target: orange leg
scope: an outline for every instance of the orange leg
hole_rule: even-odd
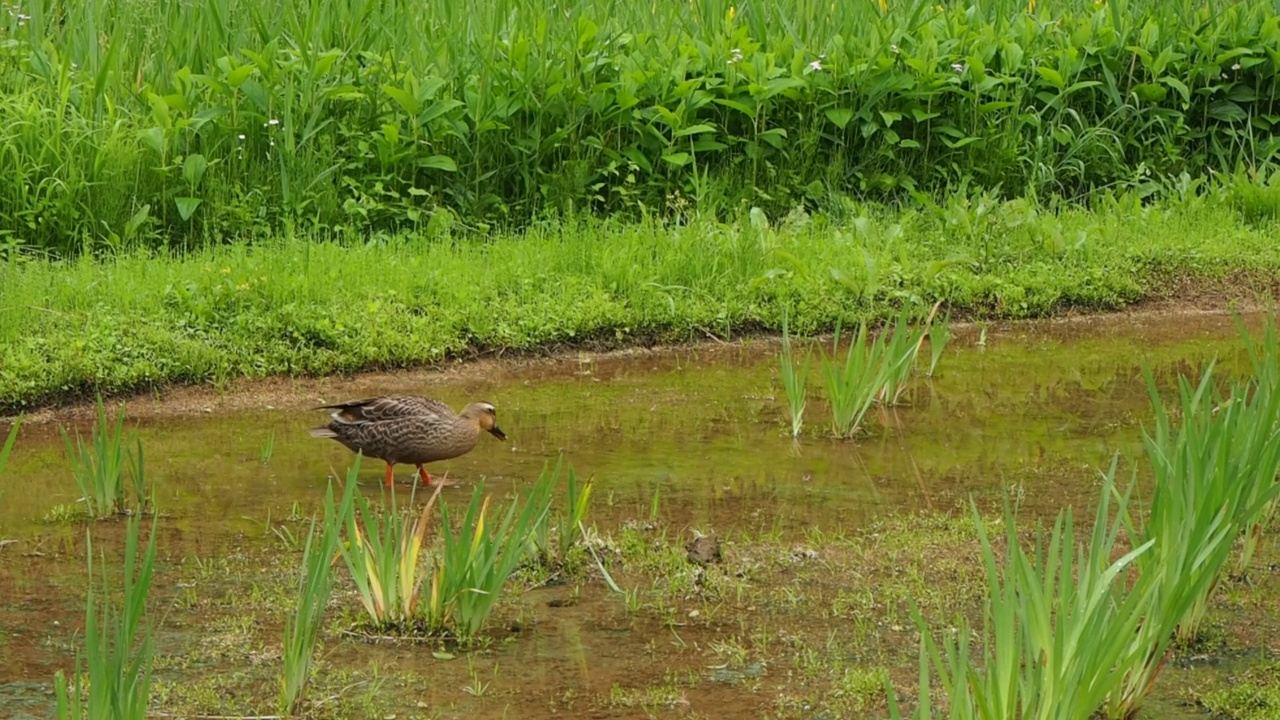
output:
[[[387,463],[386,470],[386,483],[388,488],[391,488],[393,484],[393,466],[391,463]]]
[[[431,476],[429,474],[421,464],[417,465],[419,474],[426,486],[430,486],[432,482]]]

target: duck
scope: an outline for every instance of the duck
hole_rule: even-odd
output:
[[[471,402],[459,414],[442,401],[418,395],[395,394],[317,406],[315,410],[333,410],[329,424],[309,430],[312,437],[333,439],[355,452],[386,462],[386,483],[389,488],[393,483],[393,467],[397,464],[414,465],[425,484],[431,486],[432,478],[423,466],[427,463],[459,457],[471,451],[475,446],[482,430],[505,442],[507,435],[497,426],[495,405],[485,401]]]

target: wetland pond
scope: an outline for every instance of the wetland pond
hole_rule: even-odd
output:
[[[271,715],[275,709],[283,618],[292,606],[306,523],[323,502],[327,478],[344,476],[353,456],[338,443],[307,437],[327,416],[314,405],[382,393],[415,391],[459,407],[478,398],[494,402],[507,442],[484,435],[470,454],[428,468],[457,482],[441,494],[452,505],[462,505],[480,477],[499,500],[523,489],[556,457],[595,483],[587,524],[624,596],[610,592],[593,562],[568,576],[514,578],[476,648],[353,635],[360,608],[345,567],[339,562],[306,713],[316,717],[571,717],[836,718],[884,716],[884,673],[909,696],[917,674],[918,636],[907,608],[914,598],[935,628],[962,611],[977,623],[984,582],[968,498],[994,520],[1006,494],[1019,502],[1019,517],[1048,523],[1065,506],[1091,519],[1103,471],[1119,451],[1125,480],[1151,416],[1144,362],[1168,397],[1179,373],[1194,377],[1211,359],[1236,372],[1247,363],[1232,316],[1220,313],[1134,314],[956,328],[934,378],[915,378],[901,407],[870,412],[866,433],[856,441],[831,440],[816,353],[802,439],[792,441],[774,340],[521,361],[480,361],[457,369],[257,383],[257,390],[187,390],[130,401],[129,425],[141,437],[159,514],[157,567],[148,610],[157,639],[152,703],[158,717]],[[39,413],[24,423],[0,491],[0,717],[51,717],[53,673],[72,670],[84,619],[86,526],[92,531],[94,552],[119,567],[124,523],[59,519],[79,498],[59,427],[89,432],[84,412]],[[1210,718],[1188,699],[1189,689],[1222,682],[1231,669],[1277,649],[1277,552],[1269,537],[1250,583],[1230,583],[1216,594],[1209,621],[1216,643],[1211,651],[1173,659],[1144,718]],[[687,561],[685,545],[697,532],[721,539],[723,561],[704,567]],[[379,496],[383,464],[371,460],[362,466],[361,488],[372,501]]]

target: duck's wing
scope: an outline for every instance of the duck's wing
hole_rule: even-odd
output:
[[[453,410],[443,402],[422,396],[398,394],[357,400],[321,406],[316,409],[332,409],[336,411],[332,415],[335,420],[346,423],[362,423],[379,422],[412,417],[417,418],[438,417],[443,419],[454,415]]]

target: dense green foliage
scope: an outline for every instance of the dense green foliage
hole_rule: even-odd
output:
[[[550,212],[621,211],[632,217],[753,204],[778,213],[802,203],[821,208],[846,195],[883,196],[975,184],[1020,195],[1076,197],[1103,186],[1148,189],[1153,179],[1264,168],[1275,155],[1280,28],[1275,0],[977,0],[937,4],[936,0],[786,0],[623,3],[595,0],[548,5],[524,0],[425,3],[406,0],[197,0],[171,3],[155,0],[31,0],[0,15],[0,255],[28,246],[63,252],[142,241],[152,244],[259,238],[296,228],[347,233],[523,225]]]
[[[296,240],[206,248],[177,257],[138,249],[106,258],[0,264],[0,409],[10,410],[75,395],[119,392],[173,382],[224,382],[237,377],[342,372],[431,362],[484,349],[538,349],[561,343],[733,337],[743,331],[780,329],[784,311],[799,335],[889,314],[907,302],[926,308],[940,300],[958,316],[1032,317],[1068,308],[1111,309],[1159,292],[1169,277],[1212,278],[1235,272],[1277,273],[1280,266],[1276,219],[1244,223],[1240,213],[1216,194],[1145,206],[1128,194],[1095,210],[1048,210],[1020,200],[998,203],[985,196],[956,197],[943,208],[902,213],[863,208],[843,218],[790,216],[770,222],[759,212],[740,224],[698,220],[681,226],[591,221],[543,224],[526,233],[497,236],[487,243],[410,236],[354,245]]]

